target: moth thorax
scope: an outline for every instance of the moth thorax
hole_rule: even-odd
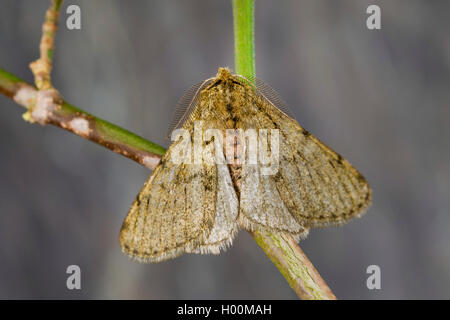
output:
[[[216,78],[223,80],[221,81],[226,81],[232,78],[233,76],[230,70],[226,68],[222,68],[222,67],[218,69],[218,72]]]

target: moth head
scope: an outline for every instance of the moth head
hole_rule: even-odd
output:
[[[216,77],[216,79],[219,79],[225,82],[230,79],[234,77],[233,76],[230,69],[226,68],[219,67]]]

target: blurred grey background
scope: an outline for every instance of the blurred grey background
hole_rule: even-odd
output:
[[[389,1],[331,0],[274,1],[256,0],[256,75],[277,89],[301,124],[346,158],[365,175],[373,188],[374,201],[366,216],[343,227],[314,230],[300,245],[338,297],[344,299],[450,298],[450,36],[450,1],[402,0]],[[132,161],[57,128],[29,124],[20,119],[24,109],[0,95],[0,298],[65,298],[232,299],[236,298],[295,299],[295,295],[278,271],[246,232],[241,231],[230,250],[218,256],[186,255],[165,263],[145,265],[134,262],[121,253],[117,235],[129,206],[150,172]],[[151,1],[98,1],[65,1],[57,36],[53,81],[68,102],[165,146],[166,128],[177,100],[190,85],[214,75],[220,66],[234,66],[231,0]],[[49,0],[2,0],[0,12],[0,67],[28,81],[34,81],[27,64],[37,58],[42,23]],[[366,28],[366,7],[377,3],[382,9],[382,30],[372,32]],[[80,265],[82,272],[82,290],[69,292],[66,287],[66,267],[73,264]],[[70,4],[81,5],[82,29],[70,31],[65,27],[66,7]],[[366,268],[373,263],[381,268],[381,290],[368,290]]]

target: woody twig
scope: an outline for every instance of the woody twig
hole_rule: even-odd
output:
[[[163,147],[148,141],[137,135],[131,132],[90,114],[72,105],[57,97],[53,96],[51,92],[40,91],[31,85],[9,73],[4,70],[0,69],[0,92],[28,110],[28,118],[43,125],[50,124],[61,128],[71,132],[83,138],[101,145],[115,152],[131,159],[152,170],[155,168],[159,161],[160,157],[166,151]]]
[[[42,27],[42,35],[40,43],[40,58],[30,64],[30,67],[35,77],[36,87],[40,90],[47,90],[53,88],[50,77],[52,66],[54,44],[54,40],[58,26],[59,13],[63,0],[51,0],[51,4],[46,13],[45,20]]]

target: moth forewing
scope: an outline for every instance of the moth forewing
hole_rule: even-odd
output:
[[[270,178],[276,182],[277,189],[281,191],[280,195],[292,214],[299,222],[308,227],[319,227],[334,224],[341,224],[346,222],[350,219],[359,216],[371,202],[371,191],[366,181],[361,174],[339,155],[299,125],[297,121],[278,110],[274,104],[263,98],[261,105],[265,112],[261,113],[263,117],[269,117],[273,124],[280,130],[280,161],[278,173]]]
[[[183,164],[174,164],[171,160],[171,148],[169,148],[160,163],[144,186],[130,210],[121,230],[120,241],[123,251],[137,260],[145,262],[157,262],[172,258],[186,252],[192,252],[202,244],[208,237],[215,220],[215,206],[217,187],[217,171],[211,165]]]
[[[279,130],[277,129],[270,129],[270,131],[266,129],[259,129],[258,149],[258,153],[261,170],[261,175],[273,175],[277,173],[279,166],[279,149],[280,151]]]

